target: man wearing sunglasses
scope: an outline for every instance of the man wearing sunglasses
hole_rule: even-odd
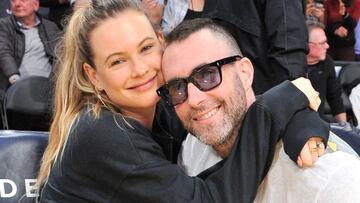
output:
[[[269,138],[274,134],[284,134],[284,147],[290,157],[300,165],[304,165],[304,160],[300,159],[287,148],[290,143],[299,142],[299,135],[308,138],[315,135],[321,135],[321,128],[323,124],[314,112],[307,109],[300,110],[293,117],[285,129],[281,126],[286,118],[288,111],[300,98],[294,95],[295,87],[288,81],[283,83],[261,96],[256,98],[252,89],[253,69],[249,59],[241,57],[241,53],[234,40],[226,31],[209,20],[199,19],[182,23],[167,36],[167,45],[163,57],[163,70],[164,78],[167,83],[158,90],[158,94],[169,104],[174,106],[177,114],[188,131],[198,138],[189,135],[183,143],[183,148],[179,156],[179,163],[185,165],[185,171],[189,174],[194,175],[211,166],[207,171],[202,172],[199,176],[206,177],[209,171],[216,169],[222,162],[212,165],[223,158],[233,155],[232,150],[233,145],[237,142],[237,148],[243,152],[239,158],[243,163],[242,168],[237,171],[229,171],[229,173],[238,172],[243,174],[243,184],[239,186],[231,186],[227,189],[237,192],[237,187],[248,193],[247,199],[242,199],[238,202],[252,202],[256,196],[258,202],[318,202],[335,188],[329,186],[322,195],[317,195],[325,185],[331,182],[341,172],[342,183],[335,186],[346,186],[349,192],[360,193],[353,183],[360,184],[360,179],[359,175],[353,177],[355,169],[360,169],[360,164],[356,158],[340,152],[331,156],[330,160],[343,160],[336,169],[322,170],[318,171],[314,169],[307,174],[303,174],[285,155],[279,144],[274,165],[280,165],[280,169],[276,169],[264,182],[258,194],[253,193],[269,170],[275,150],[274,143],[278,140]],[[318,141],[313,146],[309,146],[310,151],[303,151],[316,159],[322,152],[324,145]],[[356,201],[360,198],[339,192],[343,199],[332,199],[343,202],[347,200]],[[285,178],[288,173],[294,174],[291,178],[298,177],[294,181],[302,187],[294,185]],[[279,96],[277,106],[265,99],[275,95]],[[262,174],[256,185],[248,180],[256,174]],[[269,183],[281,183],[280,187],[268,187]],[[281,170],[281,164],[285,164],[285,169]],[[297,81],[294,86],[302,86]],[[343,171],[348,174],[342,176]],[[326,168],[324,163],[321,169]],[[304,192],[303,196],[299,194]]]

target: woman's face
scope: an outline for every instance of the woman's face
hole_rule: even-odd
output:
[[[90,45],[94,54],[94,63],[97,68],[92,68],[87,64],[84,65],[84,69],[94,85],[99,90],[104,90],[110,99],[120,107],[125,115],[135,114],[149,108],[153,108],[156,103],[159,99],[155,91],[163,82],[161,71],[161,62],[163,50],[163,40],[162,36],[158,37],[146,16],[138,11],[131,10],[127,10],[118,15],[113,18],[109,18],[97,26],[90,34]]]

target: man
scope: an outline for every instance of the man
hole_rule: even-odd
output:
[[[329,47],[326,35],[324,31],[324,26],[320,23],[316,21],[307,21],[307,23],[309,34],[309,48],[310,50],[307,56],[307,64],[306,71],[307,75],[315,89],[319,92],[321,101],[327,101],[330,106],[336,122],[347,122],[345,108],[341,97],[342,91],[341,85],[336,77],[333,61],[330,56],[326,55],[327,50]],[[320,116],[326,119],[324,115],[324,102],[322,102],[319,108],[319,112]]]
[[[36,13],[39,8],[39,0],[13,0],[10,2],[11,6],[12,15],[5,18],[0,19],[0,83],[0,87],[3,91],[11,84],[13,84],[21,78],[33,75],[38,75],[48,77],[52,69],[52,64],[54,57],[54,49],[59,32],[56,24],[40,17]]]
[[[239,139],[240,147],[244,152],[244,156],[254,153],[259,157],[266,151],[275,149],[267,148],[260,152],[256,147],[262,146],[264,140],[250,137],[259,134],[267,134],[259,129],[269,125],[268,121],[262,117],[268,113],[267,105],[261,104],[263,99],[260,95],[255,103],[255,97],[251,87],[253,74],[251,62],[245,58],[226,63],[222,60],[205,65],[220,58],[239,54],[236,44],[229,34],[217,25],[205,20],[196,20],[183,23],[167,36],[167,45],[163,57],[163,74],[166,82],[167,95],[162,97],[166,100],[171,99],[177,113],[186,128],[202,142],[206,144],[200,150],[201,144],[195,137],[188,136],[183,144],[183,150],[180,157],[180,162],[185,165],[186,171],[202,171],[222,158],[232,155],[231,150],[234,140]],[[359,190],[360,178],[356,171],[360,169],[360,162],[354,157],[341,152],[322,159],[320,170],[316,169],[304,171],[295,167],[284,154],[283,149],[279,145],[271,171],[256,197],[259,202],[323,202],[327,196],[331,197],[333,190],[343,186],[339,192],[342,199],[332,199],[336,201],[349,202],[349,197],[352,202],[360,201]],[[314,112],[310,112],[306,109],[297,113],[287,127],[285,134],[318,134],[317,128],[321,123]],[[242,166],[247,170],[247,175],[251,175],[259,170],[251,159]],[[207,146],[211,146],[216,152],[217,158],[206,152],[202,152]],[[256,194],[248,194],[248,199],[239,200],[239,202],[250,202],[254,200]],[[332,176],[334,171],[336,175],[342,174],[342,182]],[[218,70],[221,77],[216,77],[210,72]],[[331,166],[331,161],[336,161],[337,167],[326,169]],[[296,101],[297,98],[282,98],[290,102]],[[280,108],[271,110],[281,113],[285,109]],[[245,177],[243,187],[255,187],[246,183]],[[213,81],[221,80],[216,86],[212,87]],[[242,129],[238,138],[236,133],[237,129]],[[323,188],[327,189],[321,195],[317,195]],[[186,163],[194,163],[203,162],[200,166]],[[311,151],[312,156],[318,156],[317,152]],[[206,177],[208,171],[199,174]],[[352,195],[344,196],[344,192],[348,192]],[[271,129],[276,127],[276,123],[273,123]],[[215,169],[219,163],[209,169]],[[260,171],[265,175],[267,170]],[[254,124],[254,129],[248,126]],[[195,150],[200,153],[190,153]],[[254,110],[259,113],[254,115]],[[285,138],[284,143],[289,141]],[[254,142],[259,144],[254,146]],[[321,148],[321,144],[316,145]]]

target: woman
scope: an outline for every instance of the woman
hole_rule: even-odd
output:
[[[325,7],[326,27],[326,33],[328,41],[330,47],[328,52],[334,60],[353,61],[355,60],[354,47],[355,43],[355,39],[354,30],[359,19],[360,15],[360,0],[328,0],[324,2]]]
[[[159,99],[155,90],[163,83],[160,69],[163,45],[163,36],[155,32],[145,14],[133,0],[97,0],[76,11],[67,25],[58,64],[59,72],[57,77],[54,120],[51,127],[48,147],[44,155],[38,179],[40,185],[44,184],[41,196],[41,202],[183,202],[187,201],[200,202],[210,202],[220,199],[235,202],[242,193],[233,194],[231,190],[224,190],[224,179],[228,180],[225,185],[232,186],[241,183],[240,173],[229,172],[240,167],[240,161],[234,157],[224,162],[220,170],[214,172],[205,180],[195,177],[186,176],[180,167],[170,163],[164,155],[164,150],[169,159],[178,156],[166,151],[176,151],[174,143],[184,135],[184,131],[171,111],[156,105]],[[251,177],[255,184],[259,182],[260,177]],[[154,139],[167,143],[160,147]]]

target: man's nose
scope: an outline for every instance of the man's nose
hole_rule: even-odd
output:
[[[202,91],[195,86],[194,84],[190,83],[189,82],[187,89],[188,87],[188,101],[187,101],[190,106],[195,107],[196,107],[206,100],[207,96],[207,93]]]

